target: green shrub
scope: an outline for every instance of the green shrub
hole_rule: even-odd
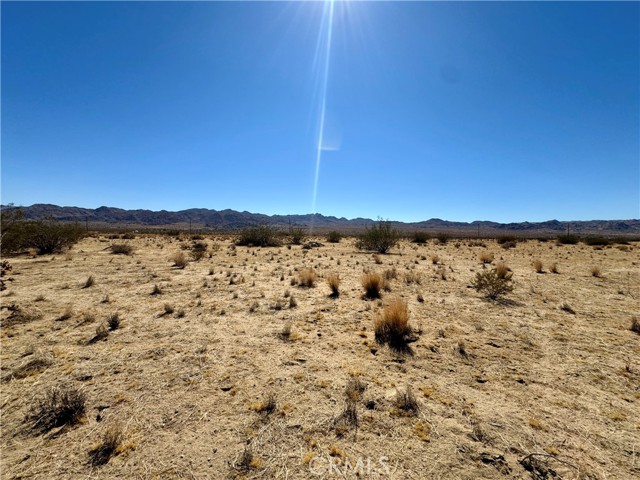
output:
[[[436,236],[437,239],[439,243],[444,245],[445,244],[450,240],[451,236],[451,235],[445,232],[439,232]]]
[[[423,244],[427,243],[430,238],[429,234],[425,232],[420,231],[416,231],[412,233],[411,237],[411,241],[414,243]]]
[[[276,228],[265,225],[248,228],[242,231],[238,240],[236,243],[241,246],[253,246],[258,247],[281,246],[281,242],[278,237]]]
[[[557,237],[558,243],[563,244],[577,244],[579,240],[578,236],[571,234],[564,234]]]
[[[399,239],[399,234],[397,230],[392,228],[391,223],[388,221],[379,220],[377,225],[374,224],[371,228],[367,228],[365,232],[359,238],[356,244],[356,247],[361,250],[375,251],[379,253],[387,253],[392,247],[396,245]]]
[[[294,227],[296,228],[291,228],[289,234],[291,238],[291,243],[295,245],[300,245],[304,240],[306,236],[304,229],[299,227]]]
[[[334,243],[339,243],[342,238],[342,234],[340,232],[336,231],[332,231],[328,233],[327,238],[327,242]]]
[[[583,239],[583,241],[586,245],[593,246],[605,246],[610,244],[614,242],[613,241],[609,239],[602,237],[587,237]]]
[[[505,274],[499,273],[494,269],[476,273],[475,279],[472,283],[472,287],[484,294],[486,298],[493,300],[497,299],[501,296],[510,292],[513,290],[512,279],[512,274],[510,273]]]
[[[46,220],[32,221],[17,221],[12,224],[7,232],[3,232],[2,245],[2,249],[3,253],[14,252],[30,248],[34,248],[39,255],[59,252],[71,246],[81,239],[85,233],[78,223],[63,223],[50,219]]]
[[[514,243],[518,241],[517,237],[513,235],[501,235],[497,237],[496,238],[496,242],[501,245],[510,242]]]

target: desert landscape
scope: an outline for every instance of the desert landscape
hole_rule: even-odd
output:
[[[238,246],[237,235],[90,234],[64,252],[44,255],[24,254],[11,257],[2,300],[1,359],[2,479],[122,478],[131,479],[301,478],[491,479],[502,478],[625,479],[640,476],[640,294],[639,243],[605,245],[565,244],[546,239],[499,243],[494,239],[403,239],[385,254],[358,249],[355,237],[329,243],[324,235],[274,247]],[[476,280],[487,272],[501,272],[511,287],[490,298]],[[395,342],[392,330],[379,330],[391,318],[405,328]]]

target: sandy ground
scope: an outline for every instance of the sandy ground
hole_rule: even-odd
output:
[[[192,244],[190,240],[147,235],[126,241],[97,236],[83,240],[68,253],[38,257],[21,256],[9,259],[14,268],[2,301],[0,404],[2,412],[2,479],[124,478],[131,479],[298,478],[378,478],[410,479],[575,478],[622,479],[640,477],[640,335],[629,330],[633,316],[640,316],[640,245],[598,248],[528,240],[507,251],[489,239],[484,247],[453,240],[444,245],[403,243],[379,259],[356,250],[352,239],[306,251],[299,246],[272,248],[233,247],[230,238],[206,237],[211,256],[175,269],[168,258]],[[53,386],[73,386],[86,394],[86,418],[78,424],[39,434],[28,429],[24,419],[35,400]],[[396,295],[408,300],[412,326],[421,330],[412,355],[400,355],[374,342],[373,318]],[[511,266],[515,286],[506,303],[489,302],[469,286],[486,252]],[[381,300],[363,300],[362,272],[394,269],[398,274]],[[89,453],[116,424],[125,432],[114,455],[104,466],[91,465]],[[357,427],[344,420],[345,385],[354,376],[367,386],[356,405]],[[99,325],[116,312],[123,323],[105,339],[91,343]],[[290,284],[303,267],[312,267],[319,277],[313,289]],[[420,407],[416,413],[399,409],[395,399],[409,387]],[[339,298],[330,298],[325,276],[335,271],[342,279]],[[115,242],[134,245],[133,255],[112,255],[107,247]],[[22,375],[20,368],[35,360],[44,360],[44,366]],[[273,413],[259,412],[269,394],[277,401]],[[540,259],[547,273],[537,274],[531,264]],[[17,322],[10,305],[29,315]],[[287,324],[292,328],[288,340],[281,335]],[[600,267],[601,277],[592,276],[591,268]],[[548,272],[555,261],[559,274]],[[96,281],[83,289],[89,275]],[[156,284],[163,293],[150,295]],[[564,303],[576,313],[560,309]]]

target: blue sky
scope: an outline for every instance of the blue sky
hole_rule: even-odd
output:
[[[177,210],[195,207],[244,210],[269,214],[311,213],[323,98],[326,106],[315,210],[326,215],[418,221],[434,217],[456,220],[532,221],[640,218],[640,3],[516,3],[338,2],[334,3],[326,91],[323,96],[330,2],[159,2],[15,3],[2,1],[2,204],[50,203],[94,208],[100,206]]]

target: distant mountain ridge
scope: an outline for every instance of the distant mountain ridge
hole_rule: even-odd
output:
[[[196,208],[172,212],[164,210],[154,211],[141,209],[129,210],[105,206],[94,209],[43,204],[35,204],[27,207],[1,206],[3,210],[9,208],[20,208],[27,219],[37,219],[52,218],[62,221],[88,222],[92,225],[138,228],[180,227],[191,224],[195,228],[202,228],[223,231],[236,231],[247,227],[266,224],[278,227],[287,227],[291,225],[306,227],[313,227],[320,230],[360,230],[375,223],[375,220],[363,218],[348,219],[318,214],[290,215],[269,215],[247,212],[241,212],[229,209],[219,210]],[[489,221],[457,222],[433,218],[425,221],[407,223],[392,221],[395,227],[404,230],[452,231],[475,233],[479,230],[483,232],[563,233],[568,230],[575,233],[640,235],[640,219],[574,221],[564,222],[553,220],[541,222],[500,223]]]

